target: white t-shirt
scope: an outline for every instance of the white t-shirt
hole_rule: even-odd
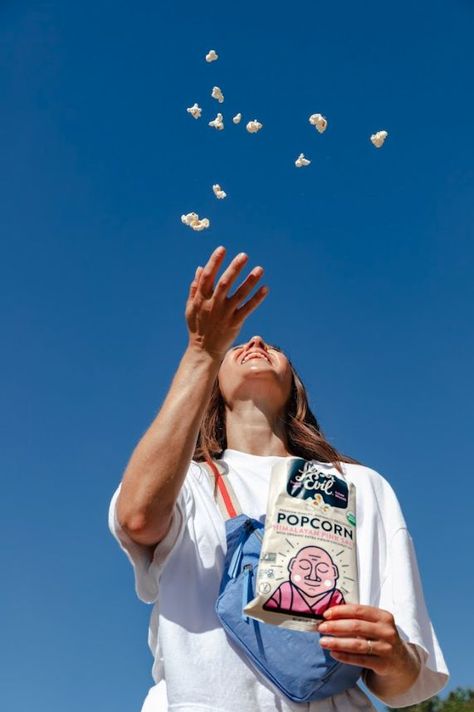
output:
[[[246,662],[245,658],[228,640],[214,611],[226,550],[225,524],[215,502],[208,480],[197,463],[192,462],[179,496],[169,533],[157,547],[151,561],[148,548],[132,542],[120,527],[116,515],[116,503],[120,487],[116,490],[110,505],[109,527],[134,567],[136,592],[141,601],[153,603],[148,640],[154,659],[152,673],[155,684],[148,693],[141,712],[297,712],[346,712],[375,709],[365,693],[357,686],[323,701],[292,703]],[[345,477],[356,485],[357,523],[357,552],[360,603],[379,607],[393,613],[401,637],[416,645],[423,663],[420,675],[410,691],[384,701],[391,706],[400,707],[415,704],[437,693],[448,681],[448,671],[426,608],[413,544],[395,494],[386,480],[376,472],[364,466],[342,463]],[[260,519],[265,513],[272,465],[283,458],[271,456],[257,456],[227,449],[222,456],[229,468],[228,477],[243,511],[252,518]],[[330,465],[320,463],[328,472],[339,473]]]

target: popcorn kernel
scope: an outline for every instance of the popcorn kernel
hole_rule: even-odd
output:
[[[224,128],[223,115],[220,113],[218,113],[215,119],[211,121],[210,121],[208,125],[218,130],[223,130]]]
[[[187,108],[187,112],[189,113],[196,119],[200,118],[202,113],[202,109],[199,107],[197,103],[196,103],[191,107]]]
[[[250,133],[256,133],[260,130],[262,129],[263,125],[255,119],[253,120],[248,122],[246,126],[247,131]]]
[[[301,167],[308,166],[311,162],[310,160],[305,158],[303,153],[301,153],[297,159],[295,161],[295,166],[299,168]]]
[[[219,184],[214,184],[212,187],[213,191],[215,195],[218,199],[223,199],[227,197],[227,195],[221,188]]]
[[[309,122],[316,128],[319,133],[323,133],[326,129],[328,123],[326,118],[320,113],[315,113],[317,114],[312,114],[309,118]]]
[[[215,52],[216,51],[212,49],[206,54],[205,58],[206,62],[210,63],[217,60],[219,55]]]
[[[388,135],[388,132],[384,130],[376,132],[376,133],[371,135],[370,140],[376,148],[378,148],[382,147]]]
[[[219,103],[223,103],[224,101],[224,96],[221,89],[217,86],[214,86],[211,93],[212,98],[216,99]]]

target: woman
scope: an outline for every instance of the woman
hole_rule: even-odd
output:
[[[359,594],[360,605],[343,604],[327,609],[321,642],[336,660],[365,668],[364,683],[379,699],[392,706],[414,704],[435,694],[445,685],[449,675],[424,603],[413,546],[393,489],[379,474],[338,453],[323,436],[307,404],[304,388],[285,354],[257,336],[231,349],[246,317],[260,305],[268,290],[262,286],[250,297],[264,270],[255,266],[231,297],[229,293],[247,261],[246,254],[237,255],[217,281],[226,250],[222,246],[215,250],[204,268],[199,267],[191,285],[185,312],[190,340],[160,412],[133,452],[122,481],[110,504],[110,528],[134,567],[137,593],[141,600],[154,604],[148,641],[155,657],[153,676],[156,683],[145,701],[143,712],[165,711],[262,712],[299,710],[347,712],[354,709],[375,709],[358,685],[326,700],[301,704],[292,703],[260,676],[230,643],[214,612],[226,547],[224,522],[215,503],[212,488],[198,463],[212,457],[227,465],[229,480],[246,515],[259,519],[264,515],[272,465],[291,454],[315,460],[337,470],[355,484],[357,493]]]

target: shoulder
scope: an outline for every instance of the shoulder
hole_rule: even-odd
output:
[[[367,466],[350,463],[341,463],[344,473],[348,480],[352,482],[357,487],[358,485],[365,488],[369,488],[381,496],[396,496],[393,488],[387,479],[376,470]]]
[[[370,505],[371,500],[383,520],[385,527],[389,530],[407,526],[406,525],[398,498],[392,486],[384,476],[374,469],[363,465],[357,465],[350,463],[342,463],[344,472],[348,480],[354,484],[357,492],[357,499],[365,508]]]
[[[213,489],[214,478],[212,474],[208,469],[203,462],[191,460],[185,479],[185,486],[189,494],[193,498],[195,498],[196,494],[202,495],[213,498]]]
[[[205,471],[203,464],[193,460],[191,460],[186,477],[195,480],[200,481],[204,477]]]

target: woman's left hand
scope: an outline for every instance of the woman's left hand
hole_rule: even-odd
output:
[[[364,667],[374,671],[377,675],[404,676],[415,672],[413,655],[408,646],[401,638],[396,627],[393,615],[389,612],[376,607],[356,604],[341,604],[332,607],[324,613],[325,621],[319,625],[317,631],[323,635],[327,634],[335,637],[321,637],[320,642],[322,647],[330,651],[333,658],[341,662]]]

